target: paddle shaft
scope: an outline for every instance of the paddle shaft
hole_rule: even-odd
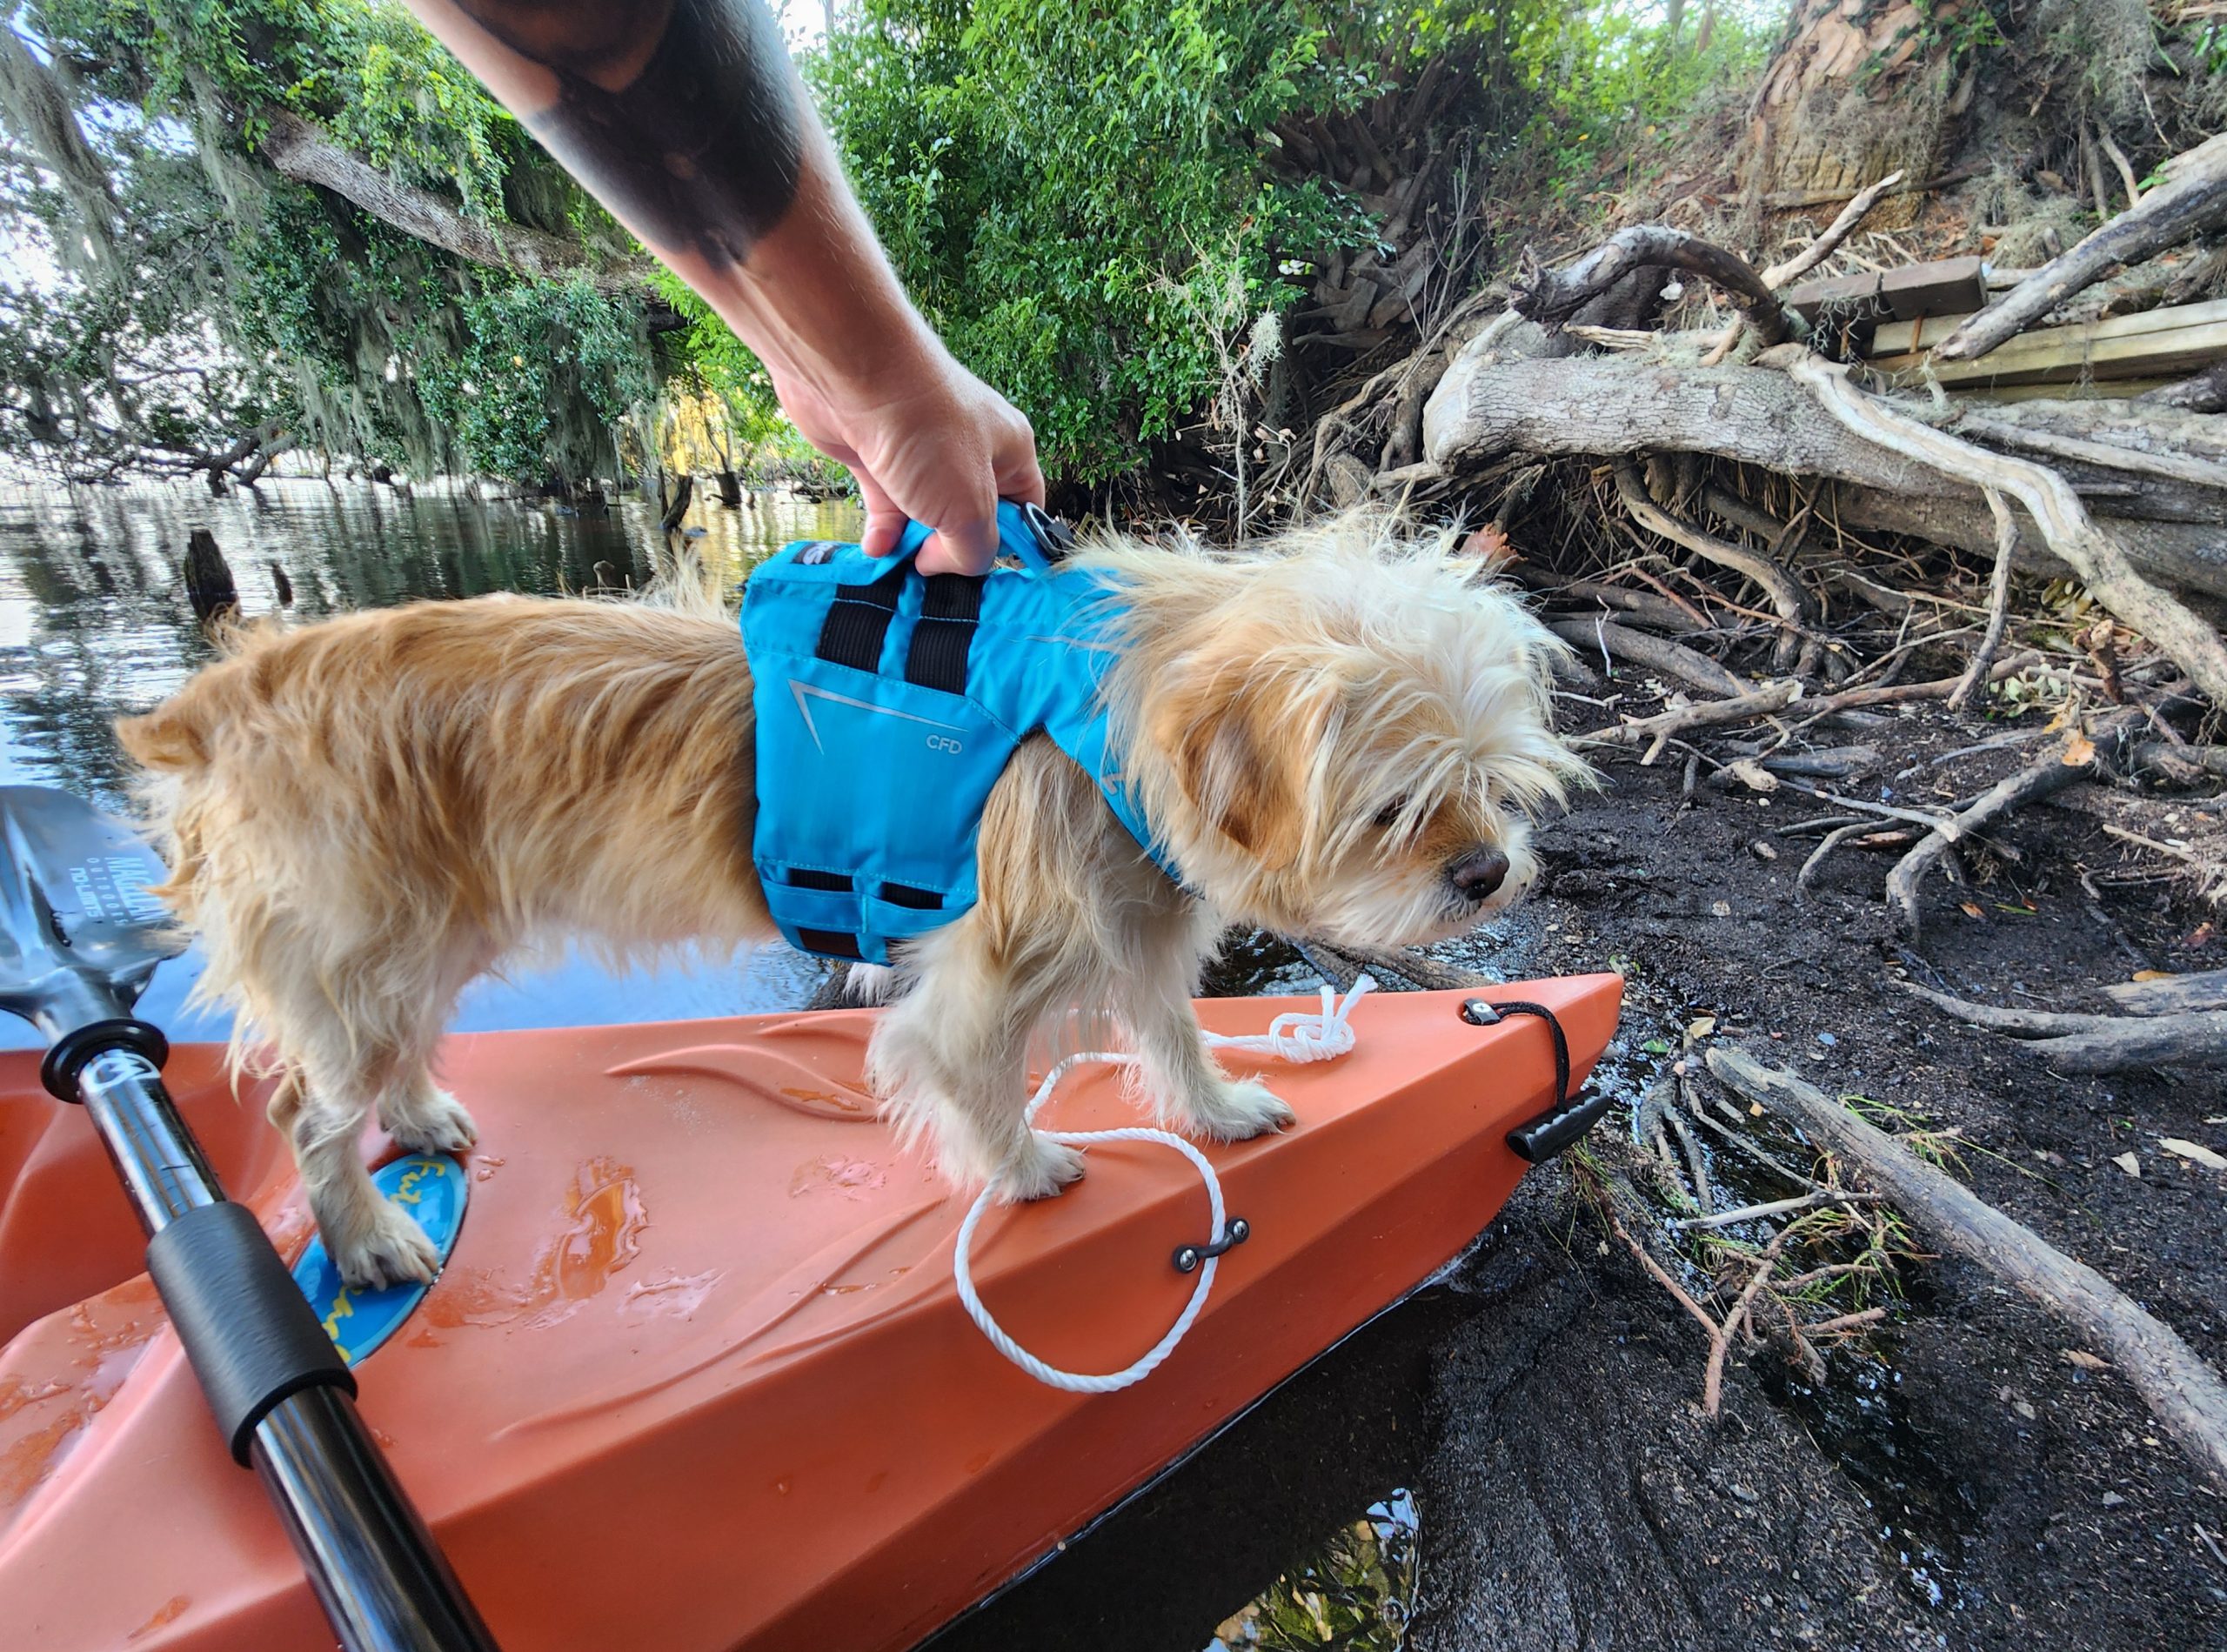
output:
[[[346,1388],[306,1386],[277,1401],[256,1421],[248,1450],[259,1478],[278,1511],[334,1632],[347,1652],[494,1652],[495,1642],[366,1428]],[[151,1241],[195,1211],[226,1203],[223,1189],[150,1062],[136,1051],[117,1047],[93,1057],[79,1073],[78,1092]],[[258,1316],[298,1335],[325,1334],[257,1228],[248,1242],[270,1254],[262,1270],[244,1269]],[[208,1315],[190,1311],[172,1282],[164,1294],[205,1388],[211,1363],[229,1357],[224,1348],[208,1349]],[[65,1013],[36,1018],[50,1038],[84,1021],[71,1005]],[[239,1279],[206,1281],[219,1305]],[[117,1015],[114,1003],[91,1006]]]

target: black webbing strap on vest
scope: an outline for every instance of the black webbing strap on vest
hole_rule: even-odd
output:
[[[906,680],[916,685],[955,694],[966,693],[969,657],[980,612],[985,579],[957,574],[926,575],[921,615],[912,636],[905,669]]]
[[[1460,1013],[1473,1025],[1495,1026],[1509,1015],[1530,1015],[1544,1020],[1552,1037],[1555,1064],[1555,1105],[1547,1112],[1508,1133],[1508,1147],[1528,1163],[1537,1164],[1557,1154],[1588,1131],[1611,1105],[1608,1094],[1569,1094],[1570,1060],[1567,1037],[1552,1009],[1532,1001],[1465,1000]]]
[[[866,585],[838,584],[835,597],[825,619],[815,652],[818,658],[869,672],[877,672],[886,634],[896,609],[908,565],[899,560],[883,576]]]

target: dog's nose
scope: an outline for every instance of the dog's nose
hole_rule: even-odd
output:
[[[1500,888],[1510,867],[1507,857],[1496,849],[1479,846],[1454,862],[1448,870],[1450,881],[1461,895],[1473,901],[1483,901]]]

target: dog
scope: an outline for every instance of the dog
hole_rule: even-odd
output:
[[[508,960],[573,938],[620,963],[692,940],[729,949],[773,933],[754,866],[752,677],[732,618],[714,605],[503,596],[360,612],[297,629],[249,627],[165,703],[119,726],[177,921],[199,932],[209,963],[197,991],[236,1012],[235,1060],[257,1039],[276,1056],[271,1122],[289,1135],[314,1214],[341,1275],[358,1288],[433,1276],[437,1257],[416,1222],[376,1194],[358,1142],[370,1114],[406,1150],[460,1153],[477,1139],[470,1114],[433,1080],[436,1045],[465,986]],[[1565,648],[1444,535],[1403,538],[1381,516],[1347,516],[1229,554],[1112,537],[1073,554],[1120,585],[1127,604],[1103,680],[1114,755],[1184,881],[1174,883],[1116,819],[1093,780],[1041,736],[1024,740],[991,792],[978,836],[979,903],[898,954],[869,1052],[869,1080],[902,1133],[927,1139],[946,1176],[1018,1201],[1049,1195],[1081,1174],[1079,1154],[1027,1127],[1025,1073],[1030,1034],[1077,1007],[1111,1015],[1140,1059],[1133,1082],[1161,1121],[1221,1141],[1287,1126],[1292,1113],[1264,1086],[1224,1074],[1207,1051],[1191,1006],[1199,970],[1229,924],[1372,948],[1450,938],[1515,900],[1535,877],[1529,822],[1588,772],[1551,728],[1551,666]]]

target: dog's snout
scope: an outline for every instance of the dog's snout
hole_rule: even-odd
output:
[[[1507,856],[1497,849],[1479,846],[1451,863],[1448,875],[1457,892],[1468,900],[1480,902],[1495,893],[1501,886],[1510,869]]]

